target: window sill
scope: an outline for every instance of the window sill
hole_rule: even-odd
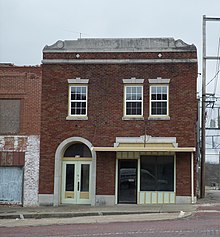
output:
[[[121,120],[126,120],[124,121],[129,120],[144,120],[144,117],[129,117],[125,116],[121,118],[123,119]]]
[[[67,115],[66,120],[88,120],[88,116],[68,116]]]
[[[150,116],[149,115],[148,120],[170,120],[170,116]]]

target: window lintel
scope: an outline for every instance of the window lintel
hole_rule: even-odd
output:
[[[170,83],[170,79],[166,79],[159,77],[155,78],[157,79],[148,79],[148,82],[151,84],[169,84]]]
[[[70,84],[88,84],[89,83],[89,79],[82,79],[79,77],[74,78],[76,79],[67,79],[69,85]]]
[[[144,79],[138,79],[134,77],[133,77],[129,79],[122,79],[124,84],[143,84],[144,83]]]

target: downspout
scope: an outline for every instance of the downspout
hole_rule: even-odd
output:
[[[191,152],[191,202],[193,205],[194,201],[194,159],[193,152]]]

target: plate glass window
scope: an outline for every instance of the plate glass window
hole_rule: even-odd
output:
[[[142,116],[143,114],[143,87],[141,86],[126,86],[125,89],[125,110],[126,116]]]
[[[70,86],[70,100],[69,115],[72,116],[83,116],[87,115],[87,86]]]
[[[151,110],[150,108],[151,115],[161,116],[168,115],[168,86],[151,86],[150,89],[150,100]]]
[[[174,191],[174,157],[172,156],[141,156],[141,163],[140,167],[141,172],[140,177],[140,190],[143,191]]]

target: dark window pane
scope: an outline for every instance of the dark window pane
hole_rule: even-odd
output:
[[[74,173],[75,165],[73,164],[67,164],[66,167],[66,190],[64,191],[74,191]]]
[[[156,100],[157,99],[156,94],[152,94],[151,97],[152,100]]]
[[[83,192],[89,192],[89,166],[91,165],[87,164],[82,164],[81,167],[81,184],[80,191]]]
[[[167,100],[167,94],[163,94],[162,96],[162,100]]]
[[[161,156],[162,157],[157,157],[157,190],[160,191],[174,191],[174,164],[173,157]]]
[[[86,109],[84,108],[82,108],[82,115],[85,115],[86,113]]]
[[[141,170],[140,179],[141,177],[140,184],[140,190],[143,191],[156,191],[156,159],[155,157],[147,156],[143,156],[145,157],[141,157]]]
[[[81,96],[81,100],[86,100],[86,94],[82,94]]]
[[[92,157],[90,149],[85,145],[82,143],[75,143],[71,145],[66,149],[66,150],[64,154],[64,157],[73,157],[77,156],[82,157]]]
[[[151,113],[153,115],[167,115],[167,102],[152,102]]]
[[[74,115],[86,115],[86,102],[71,102],[71,114]]]
[[[174,160],[173,156],[142,156],[141,159],[141,172],[140,176],[141,184],[140,190],[143,191],[174,191]]]
[[[141,115],[141,102],[127,102],[126,105],[126,115]]]

